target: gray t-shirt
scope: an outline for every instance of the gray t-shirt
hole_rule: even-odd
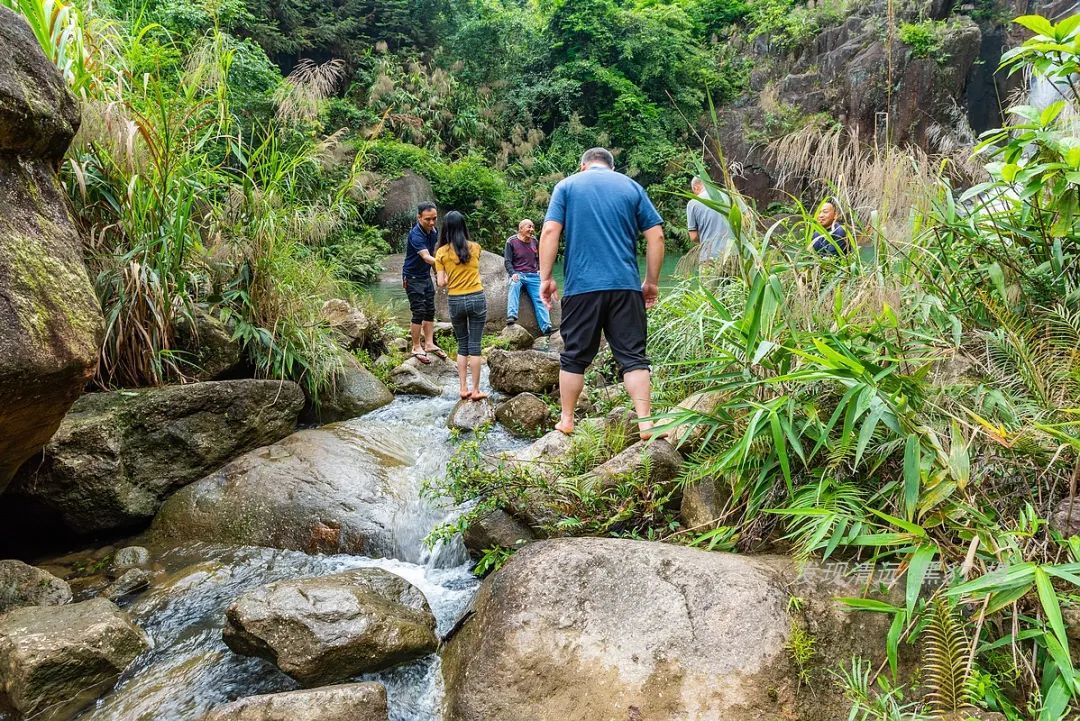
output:
[[[692,231],[697,230],[699,237],[699,261],[712,260],[720,256],[727,248],[733,237],[733,233],[727,218],[719,212],[708,207],[695,198],[687,204],[687,228]]]

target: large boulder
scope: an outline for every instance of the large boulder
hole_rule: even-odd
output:
[[[17,607],[62,605],[72,601],[72,592],[68,583],[43,570],[17,560],[0,560],[0,614]]]
[[[364,682],[335,685],[319,688],[247,697],[214,709],[197,720],[199,721],[387,721],[388,716],[386,690],[382,684],[374,682]]]
[[[79,108],[56,66],[46,58],[33,32],[22,18],[4,7],[0,9],[0,123],[0,359],[0,492],[6,487],[17,468],[48,441],[95,371],[103,326],[100,307],[84,265],[81,238],[72,218],[69,202],[55,171],[79,124]]]
[[[430,182],[425,178],[408,169],[403,174],[389,183],[383,193],[383,203],[376,215],[375,220],[378,225],[388,230],[395,239],[401,238],[416,221],[418,205],[423,202],[435,202],[435,197]]]
[[[0,695],[24,717],[49,721],[66,721],[116,683],[120,675],[138,655],[149,648],[147,636],[119,609],[106,599],[94,599],[80,603],[57,606],[18,608],[0,617]]]
[[[80,398],[39,457],[34,458],[22,467],[9,492],[27,497],[57,512],[71,530],[82,533],[135,527],[151,519],[167,496],[248,450],[269,444],[291,433],[304,400],[302,390],[293,382],[246,379],[201,383],[142,390],[90,394]]]
[[[504,328],[507,318],[506,314],[509,285],[509,278],[506,273],[502,255],[483,250],[480,263],[481,278],[487,303],[488,316],[485,328],[487,333],[498,333]],[[540,329],[536,321],[534,309],[528,296],[522,290],[522,295],[517,323],[534,336],[540,336]],[[395,254],[387,257],[384,261],[384,271],[380,276],[382,282],[400,283],[403,254]],[[444,320],[449,320],[448,300],[446,290],[439,289],[436,293],[436,318]],[[558,328],[561,316],[560,304],[555,303],[550,312],[552,324]]]
[[[243,360],[241,343],[233,335],[228,326],[206,308],[196,307],[191,318],[182,317],[177,320],[175,326],[177,354],[191,369],[189,373],[198,381],[218,380],[238,372]]]
[[[505,327],[507,316],[507,301],[509,289],[509,278],[506,273],[503,256],[483,250],[480,261],[480,273],[486,299],[488,312],[485,328],[488,333],[498,333]],[[540,330],[531,301],[523,289],[517,323],[534,336],[540,336]],[[447,294],[441,290],[436,296],[438,318],[449,318]],[[553,325],[557,327],[561,316],[559,304],[554,304],[551,310],[551,318]]]
[[[828,678],[827,664],[848,662],[851,654],[868,655],[879,662],[890,620],[886,615],[847,612],[831,597],[858,594],[852,588],[816,578],[803,583],[785,560],[770,561],[658,543],[617,539],[579,538],[535,542],[519,550],[507,565],[484,581],[474,603],[473,614],[445,646],[443,663],[448,721],[564,721],[606,721],[610,719],[663,719],[667,721],[770,721],[797,716],[808,721],[845,718],[849,705]],[[812,634],[821,667],[806,672],[821,674],[813,699],[799,696],[799,671],[785,647],[797,626]],[[789,607],[792,593],[804,599],[800,612]],[[813,623],[802,617],[812,612]]]
[[[490,372],[490,384],[498,391],[512,395],[525,392],[540,394],[548,393],[557,387],[559,381],[560,363],[558,355],[535,350],[509,351],[496,349],[489,353],[487,359]]]
[[[341,370],[335,374],[332,387],[320,397],[318,404],[309,403],[304,412],[304,418],[324,423],[348,420],[357,417],[393,402],[393,395],[383,382],[351,356],[346,356]]]
[[[227,609],[227,621],[223,634],[224,641],[234,652],[266,659],[302,684],[309,687],[339,682],[363,673],[379,670],[432,653],[436,649],[435,621],[423,593],[400,577],[379,568],[363,568],[326,576],[278,582],[246,593]]]
[[[502,403],[496,409],[495,418],[514,434],[529,437],[535,437],[552,426],[553,414],[551,410],[545,402],[532,393],[521,393]]]
[[[394,518],[403,503],[392,484],[392,468],[407,465],[410,449],[394,447],[395,439],[359,431],[345,424],[300,431],[272,445],[247,453],[205,478],[182,489],[165,502],[152,527],[169,541],[198,541],[273,547],[316,553],[347,553],[380,557],[394,554]]]

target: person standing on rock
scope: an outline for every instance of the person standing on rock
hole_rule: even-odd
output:
[[[688,231],[691,241],[699,245],[698,264],[709,263],[725,255],[733,240],[734,236],[728,219],[721,213],[703,203],[699,198],[708,200],[710,196],[701,178],[695,175],[691,181],[691,190],[697,198],[690,200],[686,209]]]
[[[411,355],[425,365],[432,363],[427,353],[432,353],[446,361],[447,356],[434,342],[435,292],[431,277],[431,268],[435,263],[434,255],[438,234],[436,226],[438,214],[436,204],[424,201],[418,205],[417,222],[408,233],[403,270],[403,284],[409,303],[411,315],[410,331],[411,339]]]
[[[480,258],[482,250],[478,243],[470,241],[464,216],[455,210],[445,216],[442,240],[435,254],[435,264],[438,285],[448,289],[449,312],[457,343],[457,360],[461,399],[481,400],[489,395],[480,391],[481,358],[481,341],[487,317],[487,305],[480,274]],[[468,386],[469,370],[472,377],[472,391]]]
[[[651,373],[646,351],[647,324],[646,309],[657,303],[659,276],[664,254],[663,220],[642,187],[624,174],[615,172],[612,153],[603,148],[592,148],[581,156],[580,172],[559,182],[552,193],[540,239],[541,299],[549,307],[559,296],[552,274],[561,235],[566,233],[564,294],[561,302],[564,349],[560,358],[560,388],[561,418],[556,428],[567,435],[573,431],[575,406],[584,386],[584,372],[598,352],[601,334],[605,335],[639,419],[644,419],[651,414]],[[646,240],[646,280],[641,283],[636,254],[637,237],[643,234]],[[652,422],[639,420],[639,430],[643,439],[651,436]]]
[[[507,302],[507,325],[513,325],[517,321],[520,304],[522,286],[528,293],[541,334],[547,336],[553,331],[548,310],[540,299],[539,245],[535,235],[535,226],[531,219],[523,219],[518,226],[518,232],[507,240],[504,249],[504,264],[510,280]]]

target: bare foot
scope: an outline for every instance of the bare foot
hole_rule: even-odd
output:
[[[470,393],[467,388],[461,388],[459,392],[460,399],[466,399],[470,398]]]
[[[478,390],[474,390],[470,396],[473,401],[478,401],[489,397],[488,394]]]
[[[566,435],[571,435],[574,431],[574,424],[573,420],[568,420],[562,419],[555,427],[556,430]]]
[[[645,441],[653,439],[667,439],[670,435],[670,431],[653,431],[653,423],[646,421],[641,421],[639,424],[639,435],[641,440]]]

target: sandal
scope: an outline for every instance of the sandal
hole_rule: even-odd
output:
[[[449,360],[447,355],[441,348],[437,347],[435,348],[426,350],[425,352],[433,354],[442,360]]]
[[[426,365],[430,365],[432,361],[428,356],[426,352],[414,352],[410,355],[416,359],[422,364]]]

